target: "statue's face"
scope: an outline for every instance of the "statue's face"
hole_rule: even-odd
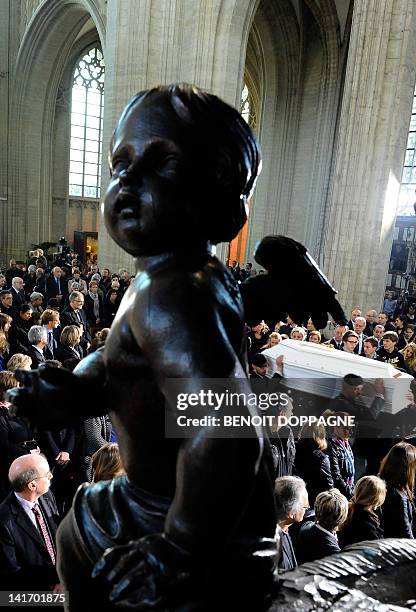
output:
[[[125,250],[134,256],[145,255],[152,255],[172,250],[186,235],[186,219],[185,208],[192,176],[187,167],[178,127],[172,111],[165,105],[157,101],[151,105],[144,102],[134,106],[117,128],[110,153],[110,168],[112,175],[104,201],[104,217],[107,229],[114,240]]]

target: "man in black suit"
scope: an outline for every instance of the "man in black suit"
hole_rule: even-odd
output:
[[[58,348],[58,341],[59,333],[56,331],[60,324],[60,317],[59,312],[51,309],[46,309],[41,316],[41,325],[45,328],[47,335],[47,345],[44,350],[44,354],[47,359],[55,359],[57,354]]]
[[[46,295],[46,303],[52,298],[57,298],[62,305],[68,292],[67,281],[61,279],[62,271],[60,267],[56,266],[52,270],[52,274],[48,277],[45,283]]]
[[[354,352],[359,355],[363,355],[363,347],[364,341],[367,336],[364,333],[365,328],[367,323],[365,317],[358,316],[355,320],[353,326],[354,330],[358,337],[358,343],[355,348]]]
[[[24,283],[22,278],[15,276],[12,280],[10,291],[13,297],[12,307],[17,317],[20,307],[27,301],[26,298],[23,287],[24,287]]]
[[[326,344],[330,345],[339,350],[343,350],[343,337],[344,333],[348,330],[347,326],[341,325],[336,325],[334,332],[334,337],[329,340]]]
[[[0,291],[0,312],[1,312],[10,316],[13,317],[14,313],[13,306],[13,297],[9,289]]]
[[[37,369],[40,363],[43,363],[45,360],[45,355],[44,350],[47,345],[47,333],[46,329],[42,326],[37,326],[31,327],[28,333],[29,348],[28,355],[32,358],[32,362],[31,369]]]
[[[356,307],[352,309],[351,313],[351,317],[347,324],[347,326],[351,331],[354,327],[354,323],[356,318],[362,315],[361,310],[357,307]]]
[[[84,303],[84,295],[78,291],[73,291],[69,297],[69,306],[62,311],[60,316],[62,328],[69,325],[83,325],[83,331],[81,339],[81,345],[85,353],[91,341],[91,337],[85,313],[83,309]]]
[[[293,569],[298,565],[295,554],[289,530],[290,525],[302,522],[305,512],[309,506],[308,494],[305,483],[302,479],[295,476],[284,476],[276,479],[275,484],[277,526],[276,537],[280,542],[278,558],[278,568],[281,570],[289,570]]]
[[[395,326],[389,321],[389,317],[387,313],[383,312],[380,312],[378,316],[377,323],[383,326],[384,327],[384,331],[395,331]]]
[[[15,259],[11,259],[9,263],[9,267],[6,271],[5,274],[7,287],[10,288],[12,283],[13,278],[18,276],[23,278],[24,274],[20,267],[19,268],[17,263]]]
[[[55,537],[58,519],[56,508],[53,498],[48,492],[52,476],[47,460],[39,454],[28,454],[17,458],[11,465],[9,475],[12,491],[0,505],[0,582],[10,590],[47,590],[56,589],[59,582],[55,567],[56,560]]]
[[[368,337],[373,335],[373,331],[375,326],[377,322],[377,311],[373,309],[369,309],[366,313],[366,326],[364,330],[364,334]]]

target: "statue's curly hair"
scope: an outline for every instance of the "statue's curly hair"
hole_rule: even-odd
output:
[[[179,122],[181,142],[193,161],[193,171],[189,179],[197,188],[202,205],[189,211],[199,235],[213,243],[228,241],[234,238],[247,220],[247,201],[251,195],[261,168],[261,153],[256,139],[252,131],[238,111],[214,95],[188,84],[174,84],[166,86],[160,86],[137,93],[129,102],[123,111],[119,123],[123,121],[134,106],[144,103],[148,105],[164,101],[173,112]]]

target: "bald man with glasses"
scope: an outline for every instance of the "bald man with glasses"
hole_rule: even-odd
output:
[[[9,590],[59,590],[59,581],[56,571],[56,558],[55,537],[58,521],[58,513],[54,499],[49,491],[52,475],[46,458],[39,454],[29,454],[16,458],[9,468],[9,479],[12,491],[0,505],[0,583]]]

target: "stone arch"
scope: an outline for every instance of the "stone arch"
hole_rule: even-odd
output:
[[[85,223],[82,206],[78,207],[68,194],[68,184],[70,149],[71,117],[71,102],[72,84],[74,69],[81,56],[91,48],[97,45],[101,46],[96,28],[94,28],[77,38],[70,52],[60,84],[55,108],[52,179],[52,210],[51,233],[53,237],[65,235],[71,244],[74,229],[82,229],[86,231],[96,231],[98,227],[99,205],[95,200],[95,215],[89,214],[91,223],[84,227]],[[84,209],[91,210],[90,206],[94,207],[94,201],[84,203]]]
[[[263,172],[258,183],[249,223],[246,258],[250,258],[256,241],[268,233],[284,233],[304,242],[317,258],[321,253],[338,104],[340,93],[340,39],[338,19],[334,0],[325,0],[319,4],[314,0],[300,2],[298,15],[289,0],[276,3],[269,0],[262,0],[255,15],[250,36],[257,37],[257,65],[264,68],[259,129],[259,137],[263,155]]]
[[[10,253],[22,253],[30,244],[51,239],[52,177],[52,148],[55,107],[59,86],[75,41],[85,23],[92,18],[99,35],[103,50],[105,50],[105,31],[104,22],[96,0],[46,0],[39,7],[30,21],[21,43],[17,59],[15,85],[13,90],[10,121],[15,127],[15,136],[11,152],[10,197],[4,231],[4,250]]]
[[[259,107],[258,134],[263,156],[263,170],[257,186],[250,214],[246,258],[251,260],[251,254],[257,241],[267,233],[271,233],[278,228],[280,232],[286,232],[288,211],[287,207],[279,206],[279,202],[288,201],[292,179],[293,165],[291,161],[294,154],[293,149],[295,136],[293,132],[295,122],[297,77],[299,57],[299,30],[296,15],[290,0],[277,3],[262,1],[254,18],[251,32],[248,58],[250,70],[256,72],[261,96]]]

